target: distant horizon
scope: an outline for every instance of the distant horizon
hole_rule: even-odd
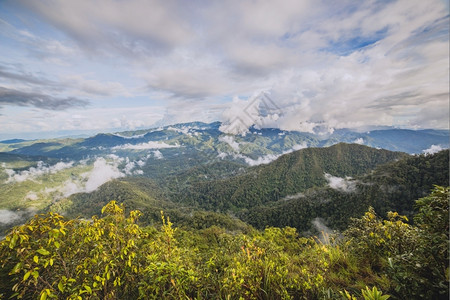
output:
[[[206,122],[198,121],[192,121],[190,122],[176,123],[164,125],[158,125],[146,127],[131,129],[112,128],[93,130],[75,130],[71,131],[69,130],[59,131],[37,132],[28,132],[17,134],[6,134],[0,133],[0,142],[18,139],[27,141],[51,139],[78,138],[88,138],[100,134],[119,134],[124,132],[143,131],[179,125],[194,123],[203,123],[209,125],[209,124],[218,123],[223,124],[219,121]],[[401,130],[424,131],[428,130],[441,131],[450,131],[450,128],[406,128],[390,126],[382,126],[371,125],[358,128],[338,128],[333,130],[347,130],[356,132],[360,132],[380,130],[390,130],[397,129]],[[311,132],[292,130],[285,130],[274,127],[263,127],[263,129],[277,129],[281,131],[288,131],[306,133],[311,133]],[[317,134],[316,132],[311,134]]]

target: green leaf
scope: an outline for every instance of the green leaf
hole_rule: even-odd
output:
[[[40,300],[46,300],[47,298],[47,294],[45,290],[41,292]]]
[[[61,280],[58,284],[58,289],[62,292],[64,292],[64,285],[62,281]]]
[[[30,276],[32,272],[31,270],[26,273],[25,274],[23,278],[24,281],[28,279]]]
[[[35,255],[33,258],[33,260],[35,263],[39,263],[39,259],[38,256]]]
[[[37,271],[33,271],[32,274],[32,275],[36,280],[39,276],[39,272]]]
[[[43,248],[39,249],[38,248],[37,252],[42,255],[49,255],[50,253],[50,252]]]
[[[16,264],[14,268],[13,268],[9,274],[10,275],[14,274],[20,271],[20,268],[21,270],[23,264],[21,263],[23,262],[20,262]]]
[[[9,246],[10,249],[13,249],[15,247],[18,237],[18,235],[14,235],[11,240]]]
[[[92,289],[89,287],[91,286],[85,285],[85,289],[87,290],[89,294],[92,294]]]

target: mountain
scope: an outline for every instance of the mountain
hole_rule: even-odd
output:
[[[21,221],[30,212],[37,212],[62,205],[73,210],[73,214],[97,213],[101,204],[89,206],[88,201],[105,203],[123,191],[131,197],[123,198],[132,206],[131,198],[140,199],[139,204],[150,202],[154,199],[164,201],[152,208],[158,209],[180,206],[204,210],[240,213],[244,219],[243,212],[255,206],[265,206],[313,188],[322,188],[331,182],[347,176],[360,176],[374,168],[379,164],[403,157],[408,153],[432,153],[448,147],[449,132],[436,130],[408,130],[392,129],[363,132],[342,129],[326,134],[315,134],[268,128],[251,127],[245,135],[227,135],[219,130],[222,124],[218,122],[210,123],[193,122],[144,130],[130,131],[111,134],[100,134],[87,138],[69,138],[25,141],[11,140],[0,144],[0,182],[0,210],[5,210],[5,215],[14,217],[2,219],[0,213],[0,223],[7,227]],[[156,195],[148,190],[141,191],[140,183],[158,187]],[[97,193],[104,183],[117,194]],[[376,148],[400,150],[407,153],[392,153],[386,150],[375,150]],[[355,145],[344,145],[339,142],[353,143]],[[86,205],[86,210],[79,208]]]
[[[365,146],[354,144],[342,144],[342,143],[325,148],[308,148],[293,152],[282,156],[270,164],[258,166],[249,169],[242,175],[211,182],[202,182],[195,184],[185,192],[179,193],[177,201],[198,205],[206,209],[224,211],[245,208],[249,209],[258,205],[277,201],[287,196],[303,192],[310,188],[324,186],[328,183],[324,174],[341,177],[361,175],[373,169],[378,165],[406,156],[404,153],[379,150]]]
[[[4,140],[0,141],[0,143],[5,144],[13,144],[25,142],[27,140],[21,139],[11,139],[9,140]]]
[[[327,226],[341,230],[345,229],[348,225],[351,217],[360,217],[371,205],[381,215],[385,216],[388,211],[395,211],[412,219],[415,210],[414,205],[416,199],[423,197],[430,192],[434,185],[449,186],[449,151],[445,150],[432,155],[409,156],[378,166],[372,171],[361,176],[357,176],[350,181],[335,178],[335,183],[331,182],[326,186],[313,188],[302,193],[286,197],[280,201],[269,203],[243,211],[239,216],[248,223],[258,228],[263,228],[267,226],[275,226],[279,227],[288,226],[296,227],[299,231],[309,231],[314,229],[323,230]]]

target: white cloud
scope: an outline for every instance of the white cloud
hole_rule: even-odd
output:
[[[70,168],[74,165],[73,161],[67,163],[63,162],[59,162],[54,165],[48,165],[41,161],[39,161],[36,167],[31,167],[27,170],[16,172],[11,169],[5,169],[5,171],[9,177],[5,183],[17,182],[21,182],[29,180],[35,180],[42,176],[49,174],[54,174],[65,169]]]
[[[336,128],[351,128],[366,125],[383,125],[413,128],[419,127],[448,128],[449,59],[448,38],[448,5],[442,0],[418,1],[349,1],[336,3],[311,1],[218,1],[209,3],[197,2],[131,0],[124,3],[120,1],[100,0],[95,5],[103,9],[93,9],[90,1],[40,1],[22,0],[18,5],[4,4],[9,8],[1,13],[0,36],[3,42],[3,61],[17,71],[2,77],[0,84],[6,88],[28,92],[37,90],[46,95],[56,95],[66,98],[86,95],[92,106],[83,109],[75,108],[49,116],[30,107],[9,109],[3,106],[0,127],[6,132],[20,132],[58,128],[71,129],[138,128],[152,125],[159,120],[163,123],[224,120],[223,132],[242,135],[252,125],[310,132],[329,132]],[[261,91],[267,91],[280,112],[268,112],[253,99]],[[31,15],[36,26],[20,21]],[[83,120],[71,118],[73,114],[85,116]],[[105,97],[112,98],[108,103],[102,101]]]
[[[173,148],[177,148],[181,146],[179,145],[172,145],[162,142],[158,142],[150,141],[146,143],[135,144],[137,145],[129,144],[127,144],[113,147],[112,150],[139,150],[156,149]]]
[[[101,157],[96,159],[93,164],[92,170],[81,174],[78,178],[66,180],[60,187],[50,188],[46,188],[41,192],[48,194],[56,193],[68,198],[72,194],[85,192],[89,193],[95,191],[99,187],[108,181],[126,176],[127,175],[119,170],[119,164],[124,161],[124,159],[113,155],[108,156],[112,160],[107,160]],[[54,196],[58,198],[58,195]]]
[[[269,154],[261,157],[259,157],[255,160],[245,156],[242,156],[247,164],[251,166],[255,166],[264,164],[268,164],[280,157],[280,155]]]
[[[10,210],[0,209],[0,223],[5,224],[7,224],[12,223],[21,219],[22,217],[22,215],[21,214]]]
[[[154,157],[157,159],[163,159],[164,157],[162,153],[158,150],[154,150],[156,151],[153,151]]]
[[[96,158],[98,159],[94,162],[92,171],[84,175],[87,179],[84,187],[84,191],[91,192],[95,190],[103,184],[113,179],[119,178],[125,176],[125,174],[121,172],[118,168],[118,163],[113,161],[114,162],[109,162],[102,158]]]
[[[325,225],[323,219],[316,217],[316,218],[312,220],[312,223],[316,229],[316,230],[325,234],[331,234],[332,232],[332,230],[330,228]]]
[[[253,159],[244,155],[235,153],[230,154],[228,154],[232,156],[236,159],[244,159],[244,160],[247,164],[251,166],[255,166],[264,164],[268,164],[279,158],[281,156],[285,154],[291,153],[298,150],[302,149],[307,148],[307,147],[306,143],[302,144],[298,144],[293,146],[292,148],[285,151],[281,154],[269,154],[256,158],[258,159]],[[228,155],[225,153],[219,153],[218,157],[222,159],[226,157]]]
[[[343,178],[334,176],[330,174],[326,173],[325,174],[325,178],[328,182],[328,186],[332,188],[333,189],[338,190],[344,192],[354,192],[356,189],[356,181],[352,180],[352,178],[350,177]]]
[[[356,182],[351,179],[353,178],[349,177],[343,178],[330,175],[332,174],[325,173],[325,177],[328,182],[329,187],[333,189],[338,190],[345,192],[352,192],[356,190]]]
[[[34,201],[39,199],[39,197],[35,192],[31,191],[29,191],[25,197],[25,200],[30,200]]]
[[[353,143],[363,145],[364,143],[364,139],[362,138],[358,138],[356,139],[351,143]]]
[[[443,148],[439,145],[431,145],[431,147],[422,151],[425,154],[429,155],[434,154],[443,150],[445,148]]]
[[[125,160],[126,163],[123,169],[123,173],[124,171],[126,175],[142,175],[143,173],[143,171],[135,168],[146,166],[145,165],[146,163],[147,162],[143,160],[131,161],[130,161],[128,157]]]
[[[218,140],[222,142],[224,142],[228,144],[235,152],[239,152],[239,143],[235,141],[233,136],[230,136],[226,135],[224,136],[220,136]]]

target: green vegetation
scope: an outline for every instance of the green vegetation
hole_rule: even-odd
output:
[[[240,231],[230,232],[216,226],[206,226],[202,229],[175,228],[169,217],[161,212],[161,226],[139,226],[140,211],[130,211],[126,217],[123,206],[111,201],[102,210],[102,219],[94,216],[91,220],[67,219],[55,213],[36,216],[24,225],[14,228],[0,244],[0,292],[5,298],[38,299],[289,299],[391,299],[448,299],[449,230],[448,226],[449,188],[436,186],[430,195],[416,201],[417,212],[414,225],[407,224],[407,218],[394,212],[388,213],[388,219],[379,218],[371,208],[362,218],[354,219],[340,240],[325,235],[325,241],[299,237],[295,229],[268,227],[263,231],[251,230],[245,233]]]
[[[209,182],[198,182],[184,192],[174,196],[173,201],[197,205],[206,209],[225,212],[229,210],[238,211],[242,209],[248,209],[279,200],[286,196],[299,193],[314,187],[322,187],[326,185],[327,181],[324,176],[324,172],[340,177],[361,175],[373,169],[378,165],[407,156],[403,153],[380,150],[354,144],[339,144],[326,148],[309,148],[284,155],[270,164],[251,168],[244,174],[226,179]]]

